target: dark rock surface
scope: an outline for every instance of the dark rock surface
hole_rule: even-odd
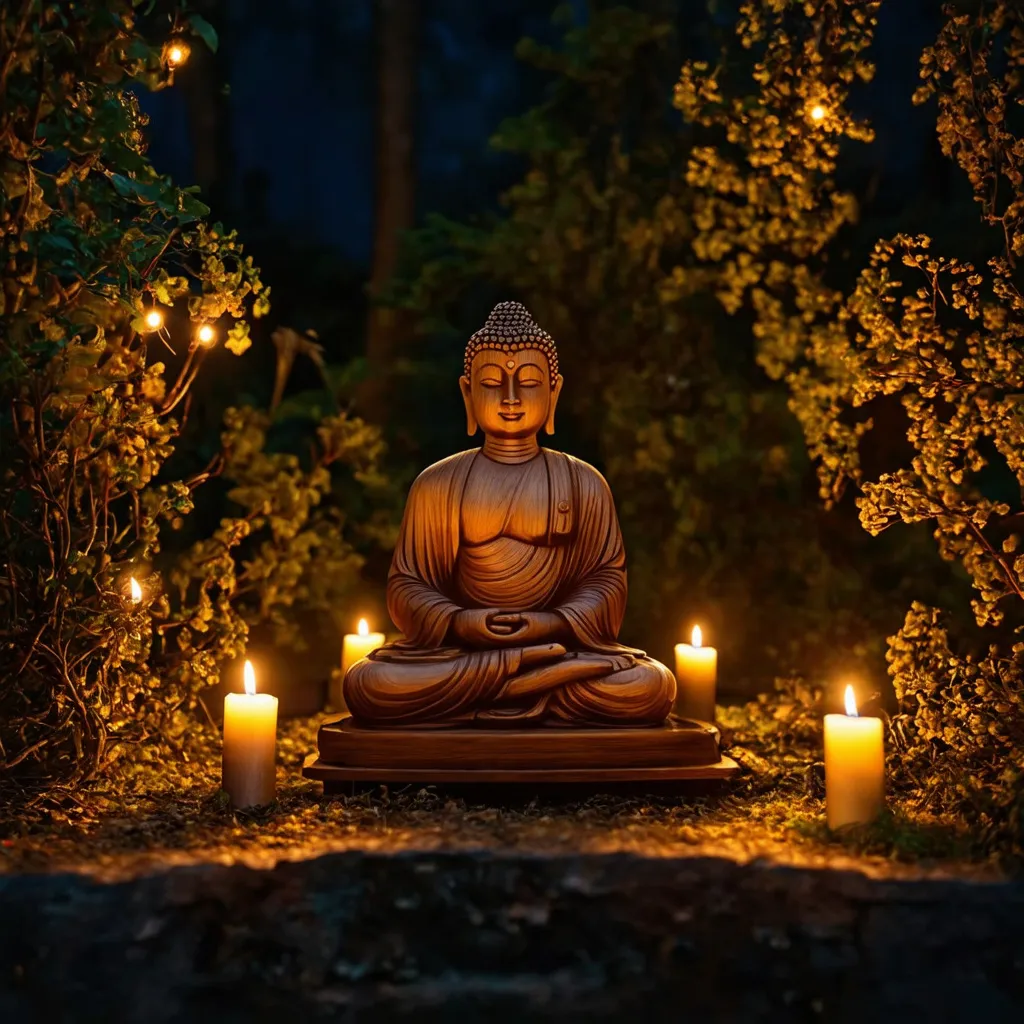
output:
[[[535,857],[424,853],[390,856],[346,853],[280,864],[271,871],[203,864],[110,885],[71,875],[0,877],[0,1022],[162,1022],[420,1021],[589,1020],[744,1021],[912,1022],[1024,1020],[1024,882],[875,880],[856,873],[736,863],[721,858],[657,859],[628,856]]]

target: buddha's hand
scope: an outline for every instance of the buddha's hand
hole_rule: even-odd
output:
[[[451,627],[455,637],[470,646],[495,647],[509,644],[513,631],[509,624],[495,622],[495,619],[503,614],[499,609],[491,608],[489,609],[462,609],[453,615]]]
[[[567,625],[564,619],[556,612],[544,611],[524,611],[522,612],[502,612],[492,616],[490,620],[493,628],[505,628],[510,630],[511,640],[517,645],[525,643],[529,644],[566,639]]]

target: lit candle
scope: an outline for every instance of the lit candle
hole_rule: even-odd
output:
[[[132,604],[138,606],[142,601],[143,597],[142,588],[134,576],[130,577],[130,599]]]
[[[336,691],[332,689],[330,704],[335,707],[342,710],[346,708],[343,692],[343,683],[344,677],[353,664],[383,645],[385,641],[384,633],[370,632],[367,619],[359,619],[356,634],[346,634],[343,639],[341,666],[341,680]]]
[[[870,822],[878,816],[884,804],[884,759],[882,722],[879,718],[858,716],[853,687],[847,685],[845,693],[846,714],[827,714],[824,720],[824,733],[827,825],[831,830],[847,824]]]
[[[269,803],[274,799],[276,787],[275,770],[278,699],[272,695],[256,693],[255,673],[250,661],[246,660],[244,668],[245,693],[229,693],[225,696],[222,773],[223,789],[229,794],[233,806],[241,808]]]
[[[680,643],[675,646],[677,689],[674,711],[677,716],[713,723],[715,716],[716,683],[717,671],[717,650],[713,647],[702,646],[702,634],[699,626],[694,626],[690,644]]]
[[[360,619],[357,628],[357,634],[346,634],[343,641],[342,662],[342,675],[344,676],[353,664],[383,645],[385,641],[384,633],[377,632],[370,632],[368,623],[366,619]]]

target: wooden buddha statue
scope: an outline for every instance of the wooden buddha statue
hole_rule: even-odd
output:
[[[612,496],[604,479],[590,464],[538,445],[540,430],[553,434],[556,407],[563,383],[554,343],[518,302],[500,303],[467,345],[461,386],[469,435],[484,432],[483,447],[459,453],[427,468],[412,485],[387,584],[388,610],[405,637],[351,666],[343,683],[346,703],[356,725],[383,727],[477,723],[650,726],[664,722],[674,701],[675,677],[665,666],[617,642],[627,591],[624,549]]]

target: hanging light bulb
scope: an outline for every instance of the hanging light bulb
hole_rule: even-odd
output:
[[[190,48],[187,43],[181,40],[174,40],[165,48],[165,59],[168,65],[173,68],[179,67],[187,61],[190,54]]]
[[[209,324],[203,324],[198,328],[196,336],[199,343],[205,346],[211,346],[215,343],[216,337],[216,330]]]
[[[812,106],[810,110],[810,118],[816,123],[820,123],[825,119],[827,112],[826,108],[821,104],[819,103]]]
[[[158,309],[154,307],[147,311],[144,317],[145,326],[150,330],[155,331],[163,327],[164,323],[164,317],[162,312]]]

